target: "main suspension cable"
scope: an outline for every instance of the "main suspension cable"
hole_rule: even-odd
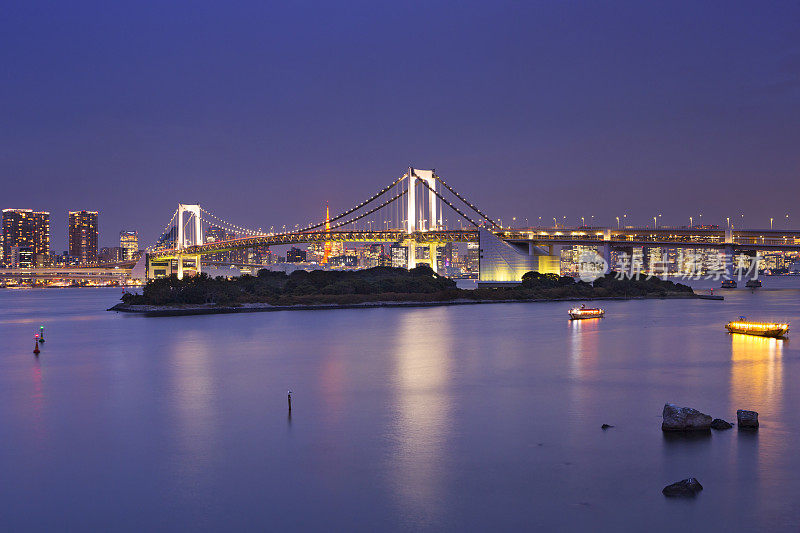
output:
[[[497,228],[501,228],[501,226],[495,222],[478,208],[473,204],[469,202],[466,198],[461,195],[451,187],[438,175],[434,174],[434,178],[441,183],[460,200],[470,207],[473,210],[490,223]]]
[[[444,202],[461,216],[467,220],[475,226],[479,228],[480,224],[475,221],[468,216],[445,198],[431,187],[423,180],[420,180],[423,185],[430,191],[438,197]]]

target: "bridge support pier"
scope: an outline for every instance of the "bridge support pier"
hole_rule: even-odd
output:
[[[429,244],[429,252],[430,264],[431,268],[434,272],[438,274],[437,263],[437,243]]]
[[[201,273],[201,255],[186,255],[180,254],[177,259],[177,275],[178,279],[183,279],[184,274],[184,270],[186,269],[185,261],[188,260],[194,263],[194,265],[187,268],[192,270],[197,274]]]
[[[145,276],[147,281],[168,276],[172,274],[172,259],[168,258],[156,258],[158,259],[151,258],[150,254],[145,254]]]

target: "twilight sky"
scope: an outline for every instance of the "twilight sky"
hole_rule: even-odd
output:
[[[0,206],[51,210],[53,250],[66,248],[66,212],[71,209],[100,210],[101,245],[116,245],[119,229],[138,229],[145,245],[155,240],[178,203],[197,203],[236,223],[251,227],[303,223],[322,217],[326,200],[337,213],[401,175],[408,165],[432,169],[494,217],[594,218],[610,226],[621,213],[644,226],[662,212],[662,224],[687,224],[689,215],[724,224],[726,216],[744,218],[746,227],[769,227],[769,217],[800,228],[800,6],[795,2],[359,2],[129,2],[15,2],[4,5],[0,21]]]

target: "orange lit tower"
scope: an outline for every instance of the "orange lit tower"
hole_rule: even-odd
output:
[[[324,245],[324,254],[320,264],[327,264],[330,254],[332,250],[332,244],[330,241],[326,241]],[[330,233],[330,224],[329,207],[326,202],[326,211],[325,228],[326,232]]]

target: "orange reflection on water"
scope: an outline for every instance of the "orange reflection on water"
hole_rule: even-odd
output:
[[[733,333],[731,337],[731,398],[733,403],[741,408],[774,413],[780,406],[780,397],[782,393],[783,380],[782,371],[782,356],[784,340],[780,339]]]
[[[602,319],[596,318],[594,319],[572,320],[568,320],[568,329],[569,333],[568,338],[570,369],[571,376],[577,378],[582,378],[593,369],[597,362],[599,331],[600,323]]]

